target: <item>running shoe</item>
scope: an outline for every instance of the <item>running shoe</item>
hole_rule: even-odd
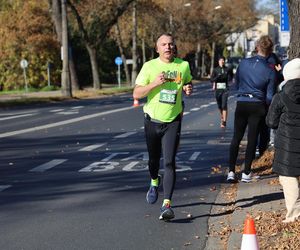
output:
[[[161,207],[161,213],[159,219],[159,220],[163,220],[167,221],[173,219],[175,216],[173,211],[169,203],[166,204]]]
[[[231,183],[235,182],[236,181],[235,177],[235,173],[232,171],[230,171],[227,176],[227,181]]]
[[[244,173],[242,173],[242,176],[241,181],[246,183],[250,183],[252,180],[252,175],[250,172],[248,175]]]
[[[153,204],[157,201],[158,197],[158,189],[160,182],[161,178],[162,177],[158,176],[158,186],[154,186],[150,185],[149,189],[146,195],[146,200],[149,204]]]

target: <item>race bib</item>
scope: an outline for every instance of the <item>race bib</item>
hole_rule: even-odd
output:
[[[217,89],[226,89],[226,83],[224,82],[221,82],[217,83]]]
[[[172,104],[176,104],[177,92],[177,90],[169,90],[163,89],[160,91],[160,95],[159,102],[164,103]]]

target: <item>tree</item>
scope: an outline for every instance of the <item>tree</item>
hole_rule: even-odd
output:
[[[118,22],[117,23],[115,26],[115,38],[118,45],[121,56],[123,62],[126,79],[126,82],[129,83],[131,82],[129,73],[128,64],[126,62],[126,57],[123,40],[121,35],[120,28]]]
[[[97,52],[99,48],[102,44],[111,28],[115,25],[118,19],[124,12],[128,7],[130,3],[135,0],[109,0],[111,1],[103,0],[82,0],[77,3],[67,0],[67,2],[71,9],[77,22],[79,31],[80,31],[83,40],[90,57],[93,79],[93,83],[94,89],[99,89],[102,87],[100,82],[99,71],[99,67],[98,63]]]
[[[58,42],[59,40],[60,45],[62,45],[62,21],[61,4],[61,0],[48,0],[50,8],[51,17],[56,31]],[[80,88],[79,84],[76,70],[75,63],[73,59],[72,52],[71,39],[69,39],[69,51],[71,51],[71,55],[69,57],[69,65],[71,81],[72,86],[71,87],[72,90],[77,90]]]
[[[0,19],[0,81],[6,90],[23,88],[24,82],[22,71],[19,64],[21,59],[27,59],[29,66],[27,70],[28,82],[30,87],[39,88],[43,87],[47,85],[47,65],[50,61],[54,66],[51,72],[51,78],[53,83],[59,83],[60,70],[59,46],[54,36],[53,30],[49,16],[47,1],[45,0],[38,1],[34,0],[27,1],[13,1],[9,4],[5,5],[5,9],[1,4]]]
[[[300,2],[297,0],[287,0],[288,6],[289,19],[290,27],[290,42],[288,55],[290,60],[295,58],[300,57],[300,31],[299,27],[300,19]]]

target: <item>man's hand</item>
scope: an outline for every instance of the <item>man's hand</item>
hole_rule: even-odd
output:
[[[166,82],[164,75],[164,73],[160,73],[155,79],[153,82],[154,85],[157,86],[161,85]]]
[[[215,90],[216,88],[216,83],[214,82],[213,81],[212,90]]]
[[[144,86],[142,85],[137,84],[134,89],[133,93],[133,97],[134,99],[138,99],[142,98],[146,96],[155,88],[161,85],[165,82],[166,82],[165,78],[163,73],[160,73],[155,79],[152,83],[149,84]]]
[[[192,94],[193,90],[193,85],[190,83],[187,84],[183,86],[183,90],[187,96],[190,96]]]

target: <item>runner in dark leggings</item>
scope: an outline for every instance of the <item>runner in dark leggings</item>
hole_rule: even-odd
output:
[[[175,157],[179,143],[182,113],[183,111],[182,92],[189,96],[192,92],[192,86],[191,81],[192,79],[188,62],[182,60],[174,57],[174,41],[172,35],[168,34],[162,34],[157,40],[156,45],[156,49],[159,54],[158,58],[149,61],[144,64],[136,80],[136,85],[133,94],[134,99],[139,99],[147,96],[147,102],[144,107],[145,123],[145,132],[146,140],[149,156],[149,169],[151,180],[146,199],[149,204],[154,204],[158,198],[158,187],[160,183],[160,179],[159,172],[161,155],[163,155],[164,177],[163,179],[164,197],[159,219],[166,220],[174,218],[174,213],[171,207],[171,203],[176,177],[176,170]]]
[[[235,176],[235,169],[240,143],[248,125],[248,130],[247,145],[245,159],[245,168],[241,180],[244,182],[251,182],[251,165],[255,155],[256,146],[260,123],[265,116],[267,111],[267,106],[271,102],[274,91],[274,85],[276,77],[275,73],[269,66],[266,59],[273,49],[273,43],[269,36],[263,36],[257,41],[257,45],[256,47],[258,52],[256,56],[242,60],[237,70],[236,77],[236,82],[238,89],[238,96],[235,114],[234,127],[234,134],[230,145],[229,162],[229,172],[227,177],[227,181],[232,182],[236,181]]]
[[[155,122],[151,121],[149,116],[145,118],[145,134],[146,140],[149,156],[149,162],[148,162],[151,179],[157,179],[159,170],[161,154],[164,156],[164,177],[163,181],[164,191],[164,199],[171,200],[173,192],[176,179],[175,168],[175,158],[180,137],[181,121],[180,114],[173,122],[167,123],[163,123]]]
[[[213,85],[213,90],[215,90],[215,95],[219,111],[220,111],[220,116],[221,120],[220,124],[221,128],[225,128],[228,114],[227,111],[228,89],[229,89],[228,84],[228,83],[230,76],[229,70],[225,65],[225,58],[221,56],[218,61],[218,65],[213,71],[211,77],[211,81]]]
[[[229,168],[229,172],[235,172],[235,166],[239,148],[240,142],[244,135],[245,131],[248,125],[247,145],[245,159],[245,165],[244,174],[249,175],[251,171],[251,167],[252,161],[255,156],[257,138],[259,131],[259,126],[262,120],[266,115],[267,110],[266,105],[262,102],[237,102],[237,105],[235,113],[234,128],[234,135],[232,139],[230,147]]]

